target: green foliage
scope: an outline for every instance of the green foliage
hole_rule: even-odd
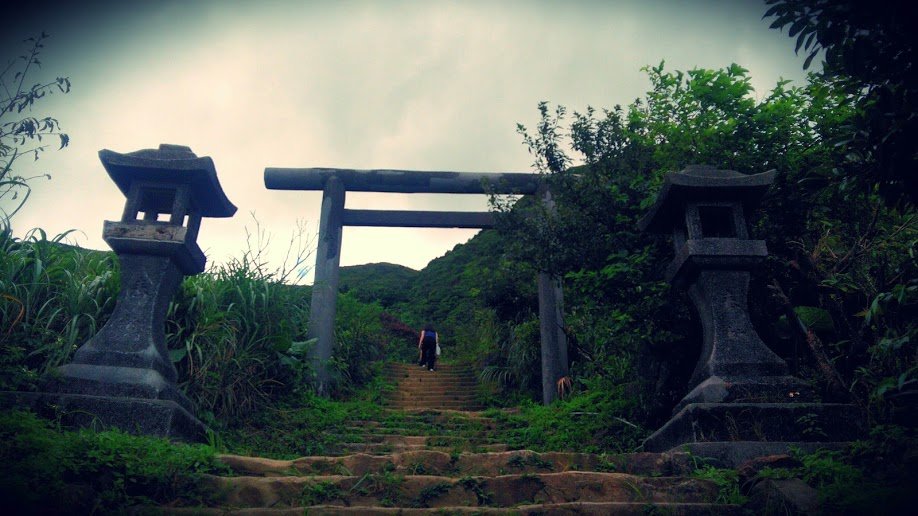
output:
[[[355,266],[340,267],[339,289],[343,293],[348,293],[352,295],[358,300],[365,303],[379,303],[383,308],[388,308],[398,303],[410,302],[410,288],[413,281],[418,276],[418,271],[400,265],[385,263],[377,263]]]
[[[415,507],[425,508],[430,507],[430,503],[443,495],[448,493],[452,487],[452,484],[441,482],[423,488],[411,505]]]
[[[501,422],[505,433],[496,437],[516,449],[527,449],[537,451],[555,451],[559,450],[591,453],[612,452],[630,452],[637,448],[645,435],[644,429],[628,420],[635,407],[634,401],[623,397],[623,387],[593,385],[584,393],[576,395],[567,400],[559,400],[548,407],[528,401],[522,403],[518,413],[507,413],[494,410],[485,413]]]
[[[914,430],[895,426],[878,426],[872,429],[869,439],[854,442],[848,449],[840,450],[824,449],[805,454],[798,451],[794,454],[802,463],[801,467],[782,469],[764,468],[756,475],[758,479],[784,479],[799,478],[819,491],[822,514],[897,514],[909,512],[913,504],[916,473],[913,463],[917,444],[914,435]]]
[[[800,457],[804,465],[789,474],[802,479],[818,490],[826,513],[847,513],[852,514],[875,513],[900,513],[910,505],[912,497],[908,479],[914,480],[914,475],[897,478],[870,478],[867,470],[854,464],[840,452],[822,450]]]
[[[844,134],[833,142],[845,150],[845,160],[838,165],[837,174],[845,187],[868,192],[877,191],[891,204],[901,200],[914,204],[918,197],[918,181],[914,172],[918,166],[918,156],[914,151],[914,142],[918,136],[918,119],[914,116],[918,109],[918,75],[915,70],[916,51],[914,43],[916,8],[912,2],[896,1],[873,3],[853,0],[837,1],[813,0],[767,0],[770,7],[762,18],[773,18],[771,28],[788,28],[788,36],[796,39],[795,51],[803,51],[808,54],[803,66],[807,69],[820,52],[824,58],[822,75],[839,89],[848,92],[858,115],[845,128]]]
[[[74,351],[100,329],[112,312],[119,283],[118,262],[112,254],[74,248],[61,243],[66,233],[49,239],[43,230],[34,230],[23,239],[13,238],[10,232],[0,229],[0,390],[35,390],[40,376],[69,361]]]
[[[197,406],[197,415],[216,428],[243,424],[248,416],[266,410],[285,396],[296,396],[308,390],[311,372],[307,358],[312,343],[306,339],[309,309],[310,288],[282,283],[286,273],[266,269],[258,251],[249,250],[240,258],[215,267],[207,273],[187,278],[168,309],[165,327],[167,347],[179,373],[180,385]],[[114,253],[84,250],[63,244],[66,233],[50,239],[39,229],[21,239],[13,238],[7,230],[0,233],[0,389],[36,390],[40,376],[69,361],[74,351],[98,331],[111,314],[119,287],[119,267]],[[381,358],[384,347],[396,347],[394,333],[384,330],[380,306],[364,304],[343,295],[338,320],[339,348],[335,359],[339,368],[338,394],[352,393],[375,380],[379,371],[372,361]]]
[[[403,475],[397,475],[389,471],[385,471],[377,474],[366,474],[352,487],[350,491],[363,495],[372,495],[378,497],[382,506],[385,507],[402,506],[406,502],[402,487],[404,480]]]
[[[330,481],[318,481],[320,482],[310,483],[305,485],[302,492],[300,502],[302,506],[320,505],[332,501],[345,498],[345,494],[339,486]]]
[[[3,93],[0,99],[0,219],[8,221],[22,208],[31,193],[31,183],[38,178],[52,179],[50,174],[40,174],[29,177],[15,171],[14,166],[19,157],[30,156],[36,160],[49,146],[44,139],[59,140],[59,150],[69,145],[69,136],[62,132],[58,120],[52,117],[37,118],[32,114],[37,101],[56,92],[67,94],[72,86],[68,77],[59,77],[49,81],[31,84],[32,76],[41,66],[40,56],[43,50],[45,41],[49,36],[43,32],[38,36],[28,38],[22,42],[29,47],[22,55],[7,59],[0,70],[0,87]],[[14,207],[8,210],[2,206],[9,202]]]
[[[226,473],[225,468],[216,462],[214,450],[208,446],[172,444],[164,439],[134,436],[118,431],[97,432],[87,429],[76,432],[53,429],[50,423],[25,412],[14,411],[0,413],[0,475],[4,480],[0,485],[0,494],[7,510],[15,512],[70,513],[107,513],[124,510],[129,506],[149,503],[200,504],[203,494],[197,491],[196,481],[203,473]]]
[[[471,476],[464,476],[457,481],[457,484],[461,486],[466,490],[475,494],[478,506],[485,506],[493,504],[493,493],[486,491],[487,487],[485,481]]]
[[[181,385],[198,407],[200,413],[210,414],[214,421],[234,421],[270,403],[272,398],[308,384],[308,372],[288,356],[300,361],[305,352],[309,289],[276,281],[274,275],[266,272],[247,254],[205,274],[187,278],[175,300],[170,306],[166,324],[167,345],[179,371]]]
[[[507,466],[513,468],[522,469],[529,465],[533,466],[539,469],[543,469],[549,471],[553,470],[553,464],[549,461],[545,460],[534,454],[526,456],[520,455],[515,455],[508,460]]]
[[[335,338],[336,342],[330,369],[332,389],[340,395],[349,394],[355,389],[367,384],[379,370],[374,363],[382,358],[388,344],[387,337],[383,331],[382,308],[377,304],[366,304],[359,301],[352,294],[339,294],[337,304]]]
[[[810,330],[826,342],[829,355],[822,363],[838,369],[839,377],[880,420],[903,419],[915,387],[915,281],[918,220],[912,207],[889,208],[874,194],[850,189],[840,178],[847,159],[845,147],[833,145],[859,113],[850,103],[850,93],[823,77],[811,75],[806,86],[792,86],[785,80],[756,100],[747,70],[735,64],[719,70],[666,71],[662,65],[646,68],[652,89],[628,107],[574,114],[566,132],[567,110],[539,104],[540,119],[533,134],[520,125],[519,129],[552,195],[553,207],[529,200],[493,199],[504,240],[514,259],[563,277],[572,374],[575,379],[614,375],[627,368],[645,412],[639,420],[655,426],[681,395],[694,363],[691,344],[699,341],[698,327],[688,311],[688,299],[661,283],[659,272],[673,254],[665,239],[637,233],[637,222],[651,204],[665,173],[696,162],[753,174],[774,167],[778,172],[773,188],[763,201],[761,220],[753,222],[753,237],[766,239],[771,256],[763,275],[779,295],[773,297],[761,283],[753,283],[751,296],[761,301],[751,305],[752,319],[768,342],[816,385],[832,385],[809,362]],[[498,359],[487,375],[513,386],[509,356],[513,348],[502,342]],[[509,335],[527,323],[514,321]],[[567,155],[565,148],[571,148],[582,163]]]
[[[298,396],[279,401],[251,415],[239,424],[220,433],[225,447],[234,453],[255,455],[281,459],[292,459],[308,455],[320,455],[334,450],[340,436],[346,434],[345,428],[348,421],[373,419],[381,417],[382,409],[377,401],[334,401],[304,391]]]
[[[741,494],[740,490],[738,474],[736,470],[715,468],[709,465],[705,465],[700,468],[695,470],[692,475],[693,477],[711,481],[718,486],[718,494],[716,499],[711,501],[715,503],[734,504],[740,505],[746,502],[746,497]]]

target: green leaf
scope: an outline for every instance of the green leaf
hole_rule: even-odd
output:
[[[183,347],[178,349],[169,350],[169,354],[170,358],[173,363],[177,363],[181,361],[187,354],[187,348]]]
[[[808,69],[811,63],[811,62],[818,52],[817,50],[814,50],[806,59],[804,62],[803,67],[804,70]]]
[[[818,332],[833,332],[835,328],[832,318],[828,311],[817,307],[807,306],[799,306],[794,308],[795,313],[804,325],[808,328]]]
[[[295,341],[291,343],[288,353],[295,356],[301,356],[310,348],[317,342],[318,338],[313,338],[305,341]]]
[[[799,33],[806,26],[807,20],[804,18],[802,18],[793,23],[790,28],[788,34],[789,37],[793,37]]]

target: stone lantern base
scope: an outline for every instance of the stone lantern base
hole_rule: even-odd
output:
[[[697,456],[713,459],[722,466],[733,467],[753,457],[787,452],[792,448],[809,451],[821,448],[838,448],[862,435],[864,431],[863,417],[854,405],[815,403],[692,403],[685,406],[644,442],[644,449],[651,452],[688,451]]]
[[[190,442],[205,442],[207,438],[207,428],[189,412],[173,401],[165,400],[48,392],[2,392],[0,396],[0,406],[4,409],[28,407],[40,416],[60,422],[65,426],[99,428],[97,429],[118,428],[131,434],[146,435]]]

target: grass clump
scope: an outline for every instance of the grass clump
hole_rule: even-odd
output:
[[[51,238],[42,230],[33,230],[24,239],[13,238],[0,220],[0,390],[36,390],[41,376],[68,362],[75,350],[102,327],[113,311],[120,280],[119,268],[115,254],[81,249],[62,244],[68,233]]]
[[[458,484],[468,491],[473,493],[476,497],[477,505],[482,506],[492,505],[493,501],[493,493],[486,491],[486,484],[483,480],[468,476],[464,476],[457,481]]]
[[[737,471],[732,469],[723,469],[714,467],[710,465],[705,465],[695,470],[692,475],[693,477],[711,481],[718,487],[718,493],[714,503],[731,504],[742,505],[747,499],[740,491],[739,477]]]
[[[220,432],[224,448],[232,453],[262,456],[279,459],[291,459],[308,455],[320,455],[334,450],[341,436],[347,435],[346,427],[351,421],[377,419],[383,410],[371,401],[333,401],[305,391],[299,396],[284,401],[251,416],[244,424]]]
[[[205,445],[172,444],[166,439],[136,436],[116,430],[98,432],[87,429],[72,431],[60,429],[28,412],[9,411],[0,413],[0,479],[0,499],[5,500],[4,509],[19,513],[102,513],[119,512],[128,507],[147,504],[199,505],[205,501],[205,493],[199,490],[197,480],[205,473],[227,473],[227,468],[215,461],[215,449]]]
[[[441,482],[423,488],[418,495],[412,502],[412,507],[424,508],[428,508],[432,502],[449,492],[452,487],[451,483]]]
[[[498,421],[502,430],[495,431],[494,438],[499,441],[507,442],[511,449],[529,449],[535,451],[569,451],[593,453],[612,452],[616,453],[629,452],[635,449],[646,435],[645,429],[627,421],[623,416],[629,414],[633,402],[624,399],[621,390],[604,390],[594,389],[545,406],[528,401],[520,406],[519,412],[509,413],[497,410],[486,411],[484,415]]]
[[[302,506],[321,505],[336,500],[346,500],[346,495],[338,485],[329,481],[319,481],[321,482],[312,483],[305,485],[302,491],[300,502]]]
[[[874,427],[868,439],[853,443],[847,450],[819,450],[810,454],[797,454],[802,466],[791,471],[792,475],[805,481],[819,492],[822,509],[826,514],[868,514],[902,514],[910,512],[916,500],[914,488],[918,481],[918,442],[913,429],[899,426],[886,425]]]

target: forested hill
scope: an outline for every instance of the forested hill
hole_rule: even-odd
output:
[[[455,334],[459,327],[471,321],[476,308],[497,304],[497,300],[491,299],[494,290],[502,290],[512,297],[517,288],[504,282],[510,264],[502,245],[502,238],[495,230],[484,230],[464,244],[459,244],[443,256],[432,261],[419,273],[411,288],[413,300],[405,306],[406,314],[439,326],[449,333]]]
[[[341,267],[340,290],[364,302],[377,302],[415,328],[427,323],[433,324],[452,344],[467,338],[474,328],[480,326],[483,310],[505,321],[517,321],[519,312],[528,313],[536,310],[535,275],[522,265],[509,259],[503,238],[494,229],[480,232],[466,243],[457,245],[443,256],[433,260],[421,272],[397,265],[382,263]]]
[[[342,293],[350,293],[359,300],[365,302],[372,302],[377,301],[384,307],[389,307],[395,304],[408,301],[410,297],[408,290],[412,283],[419,274],[416,270],[400,265],[388,263],[374,263],[362,265],[341,267],[340,271],[339,288]]]

